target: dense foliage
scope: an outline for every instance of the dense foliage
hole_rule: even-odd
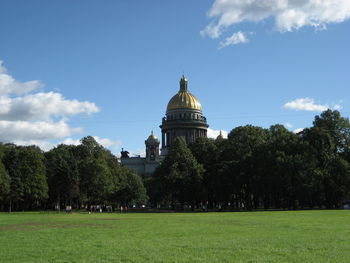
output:
[[[203,184],[202,186],[204,168],[197,161],[182,138],[176,138],[175,143],[172,148],[170,148],[167,156],[160,167],[156,171],[151,180],[151,184],[155,199],[152,201],[159,202],[171,202],[174,206],[177,202],[182,205],[191,203],[192,207],[203,198],[202,194]]]
[[[297,134],[288,130],[282,125],[274,125],[267,129],[249,125],[234,128],[228,135],[227,139],[220,138],[216,139],[199,138],[195,143],[188,145],[179,137],[152,177],[143,179],[133,171],[121,165],[113,154],[101,146],[90,136],[83,138],[80,145],[60,145],[45,153],[35,146],[17,146],[13,144],[0,144],[0,210],[58,209],[70,204],[74,208],[90,207],[94,205],[112,205],[145,204],[149,201],[152,206],[179,208],[185,207],[246,209],[267,208],[279,209],[286,208],[290,209],[320,207],[337,208],[345,201],[350,199],[350,122],[337,111],[328,110],[316,116],[312,126]]]
[[[282,125],[274,125],[267,129],[250,125],[234,128],[228,135],[228,139],[219,138],[216,140],[201,138],[191,145],[187,146],[183,143],[175,145],[148,184],[149,192],[154,203],[171,205],[178,204],[196,205],[198,207],[228,207],[236,209],[271,208],[307,208],[318,207],[337,208],[350,197],[350,124],[348,119],[342,117],[338,111],[327,110],[320,115],[316,116],[312,127],[308,128],[297,134],[289,131]],[[190,179],[196,173],[195,180]]]
[[[0,145],[0,209],[9,211],[13,210],[52,209],[59,209],[69,205],[75,208],[89,207],[93,205],[114,205],[143,204],[149,200],[141,178],[133,171],[121,166],[114,155],[96,142],[93,137],[88,136],[81,140],[81,144],[77,146],[69,145],[60,145],[45,153],[35,146],[17,146],[12,144]]]

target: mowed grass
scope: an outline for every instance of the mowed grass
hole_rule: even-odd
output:
[[[350,211],[340,210],[336,211],[296,211],[262,212],[212,213],[118,214],[97,214],[77,213],[68,214],[42,213],[0,213],[0,262],[8,263],[13,262],[154,262],[289,262],[332,262],[350,262]]]

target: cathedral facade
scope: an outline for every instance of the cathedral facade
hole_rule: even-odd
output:
[[[199,137],[207,137],[207,129],[209,126],[205,117],[202,112],[202,108],[201,104],[195,96],[188,91],[188,80],[182,75],[179,92],[173,96],[168,103],[165,116],[162,118],[162,122],[160,126],[162,135],[161,140],[161,155],[160,152],[160,142],[152,132],[145,142],[146,150],[146,157],[129,157],[127,151],[122,150],[121,155],[121,163],[129,168],[136,170],[137,173],[142,176],[148,176],[152,174],[166,155],[169,149],[173,144],[176,137],[182,137],[187,144],[194,142]]]

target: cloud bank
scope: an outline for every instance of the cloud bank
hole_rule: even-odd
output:
[[[350,18],[350,0],[215,0],[207,15],[213,20],[201,31],[201,36],[207,36],[211,38],[219,38],[226,29],[244,22],[251,22],[258,23],[268,19],[273,19],[275,27],[279,32],[291,32],[307,26],[319,29],[325,29],[328,24],[335,23],[340,23]]]
[[[61,140],[78,133],[82,133],[82,128],[78,127],[70,127],[68,123],[69,117],[81,114],[89,115],[98,112],[99,108],[92,102],[65,99],[62,94],[55,92],[40,92],[37,90],[43,87],[43,83],[37,80],[22,82],[17,80],[9,74],[0,59],[0,142],[7,143],[13,143],[21,145],[30,145],[35,144],[47,150],[55,145],[49,140]],[[108,139],[100,139],[106,144],[108,144]]]
[[[292,101],[286,103],[282,106],[286,109],[294,110],[299,111],[312,111],[319,112],[324,111],[328,109],[338,110],[341,109],[341,105],[337,104],[331,104],[333,105],[325,104],[316,104],[314,99],[310,98],[299,98]]]

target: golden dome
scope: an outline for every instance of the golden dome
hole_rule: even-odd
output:
[[[178,93],[172,97],[167,106],[167,112],[171,110],[178,109],[191,109],[195,110],[202,111],[202,107],[200,103],[196,97],[187,91],[187,79],[183,76],[180,81],[180,89]]]
[[[153,130],[151,132],[151,136],[150,134],[147,140],[148,141],[158,141],[158,138],[154,135]]]
[[[190,93],[186,91],[179,91],[177,94],[172,97],[168,104],[167,108],[167,112],[171,110],[178,109],[192,109],[201,111],[202,109],[202,107],[200,103],[195,96]]]

